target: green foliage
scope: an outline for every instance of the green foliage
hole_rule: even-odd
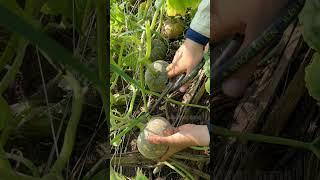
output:
[[[183,16],[185,15],[188,8],[194,9],[198,7],[198,6],[201,1],[202,0],[185,0],[181,1],[173,0],[167,0],[167,15],[170,16],[174,16],[179,15]]]
[[[138,168],[138,171],[137,169],[135,180],[148,180],[148,178],[143,174],[142,170]]]
[[[317,100],[320,101],[320,83],[319,85],[320,79],[320,55],[319,57],[320,48],[320,4],[318,0],[307,0],[304,7],[301,12],[299,16],[299,20],[303,25],[303,36],[307,44],[318,52],[314,55],[311,63],[306,69],[305,82],[306,80],[306,86],[308,89],[310,95]]]
[[[209,53],[205,53],[207,54],[204,54],[204,58],[206,62],[205,63],[203,68],[204,70],[205,75],[208,77],[207,81],[205,83],[205,88],[208,94],[209,93],[210,95],[210,57]]]
[[[0,116],[0,132],[8,125],[8,121],[11,120],[12,120],[12,116],[11,111],[9,106],[5,100],[1,95],[0,97],[0,107],[1,111]]]
[[[102,180],[109,179],[109,175],[108,170],[110,169],[104,169],[100,171],[91,178],[91,180]]]
[[[97,74],[79,61],[79,59],[74,56],[68,51],[55,41],[50,38],[42,32],[38,30],[29,24],[20,17],[14,14],[10,11],[2,6],[0,6],[0,17],[6,17],[0,19],[1,23],[11,30],[23,36],[31,42],[38,45],[40,49],[46,52],[46,54],[54,60],[68,66],[74,70],[79,72],[86,77],[92,82],[97,85],[101,87],[102,86]]]
[[[304,7],[301,12],[299,16],[300,21],[303,25],[303,36],[308,45],[312,48],[320,52],[320,5],[319,0],[307,0]]]
[[[110,173],[110,180],[126,180],[126,177],[120,174],[113,170],[113,168],[111,168]]]
[[[310,63],[306,68],[305,81],[310,95],[317,100],[320,101],[320,55],[319,53],[315,53],[312,59],[311,65]]]
[[[81,25],[82,27],[83,18],[87,15],[86,13],[88,9],[86,9],[92,7],[90,3],[92,3],[92,1],[84,0],[76,0],[72,1],[68,0],[48,0],[46,4],[42,7],[41,11],[45,14],[57,16],[57,15],[61,15],[64,17],[70,19],[68,20],[73,20],[74,18],[74,23],[73,23],[78,31],[81,32]]]

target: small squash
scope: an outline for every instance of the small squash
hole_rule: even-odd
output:
[[[152,48],[150,56],[150,60],[153,62],[157,60],[161,60],[165,59],[167,51],[167,47],[165,43],[159,39],[154,39],[152,42]]]
[[[161,144],[152,144],[148,142],[147,137],[150,135],[155,135],[164,136],[163,133],[164,130],[172,127],[169,121],[168,121],[164,118],[159,116],[156,116],[152,117],[138,137],[137,142],[137,146],[140,153],[145,157],[149,159],[155,159],[159,158],[163,155],[165,154],[169,147],[167,145]]]
[[[175,19],[176,20],[170,19],[169,19],[165,21],[161,30],[161,34],[165,37],[171,40],[178,39],[179,36],[182,35],[183,31],[184,31],[184,27],[183,23],[179,20]]]
[[[148,67],[156,74],[152,74],[147,68],[145,75],[145,81],[150,90],[157,92],[162,92],[166,87],[168,80],[168,78],[166,68],[169,64],[165,61],[161,60],[159,60],[154,62]]]

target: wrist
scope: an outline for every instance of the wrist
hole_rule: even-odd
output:
[[[198,32],[193,30],[194,29],[189,28],[186,33],[185,36],[186,38],[191,40],[197,43],[203,45],[201,46],[205,46],[209,41],[209,38],[203,35]]]
[[[203,51],[205,46],[194,41],[192,39],[186,38],[184,42],[185,45],[189,48],[193,50],[193,52],[197,52],[202,53]]]

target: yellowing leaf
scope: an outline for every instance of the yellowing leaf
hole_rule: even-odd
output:
[[[194,9],[198,7],[198,6],[201,1],[202,0],[185,0],[181,1],[173,0],[167,0],[167,15],[170,16],[174,16],[179,15],[184,16],[188,8]]]

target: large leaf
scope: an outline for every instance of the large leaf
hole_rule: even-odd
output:
[[[300,21],[303,25],[303,36],[308,45],[319,52],[320,52],[320,5],[320,1],[318,0],[307,0],[304,7],[301,12],[299,16]]]
[[[198,6],[201,1],[202,0],[185,0],[181,1],[173,0],[167,0],[167,14],[168,16],[172,16],[179,15],[184,16],[188,8],[194,9],[198,7]]]
[[[310,95],[317,100],[320,101],[320,55],[319,53],[315,53],[317,54],[314,54],[312,61],[306,68],[306,72],[305,77],[306,85],[308,89]]]

